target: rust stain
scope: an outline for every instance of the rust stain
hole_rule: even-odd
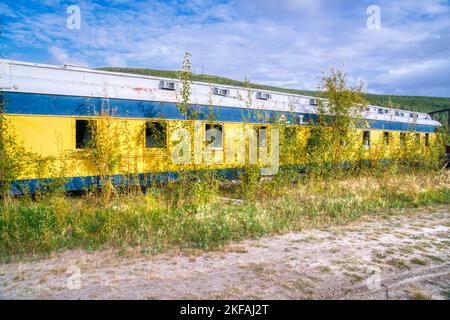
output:
[[[150,92],[153,90],[149,88],[135,87],[136,88],[131,88],[135,91],[140,95],[142,91],[143,92]]]

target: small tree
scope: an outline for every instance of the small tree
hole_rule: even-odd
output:
[[[177,94],[177,107],[179,111],[184,118],[184,120],[195,120],[196,115],[191,104],[192,84],[192,75],[191,52],[185,52],[181,68],[177,75],[180,82],[180,95]],[[172,200],[177,206],[188,199],[188,203],[191,199],[193,189],[189,184],[189,180],[191,179],[189,169],[190,171],[191,165],[189,164],[183,164],[183,168],[178,171],[178,177],[175,183],[169,181],[169,188],[172,190],[169,193]],[[171,125],[171,130],[175,131],[178,130],[189,130],[191,138],[193,135],[193,126],[192,121],[178,121]],[[170,140],[170,145],[175,144],[181,141],[171,141]]]
[[[100,189],[104,200],[108,202],[115,191],[113,183],[112,177],[118,170],[120,166],[122,158],[120,132],[120,126],[114,116],[115,110],[109,106],[109,99],[105,98],[102,102],[100,111],[95,111],[95,118],[89,120],[90,139],[84,155],[86,160],[93,164],[100,181]]]
[[[196,115],[190,103],[190,99],[192,92],[192,69],[191,56],[192,56],[190,52],[185,52],[181,69],[178,73],[178,77],[181,82],[181,89],[180,87],[181,98],[177,105],[178,108],[181,114],[187,119],[194,120]]]
[[[0,96],[0,196],[5,203],[9,199],[12,185],[12,183],[22,175],[26,173],[29,168],[29,160],[33,154],[27,151],[23,145],[18,139],[14,132],[14,130],[9,121],[5,115],[5,104],[2,96]]]
[[[317,122],[312,124],[309,138],[307,144],[308,161],[311,168],[318,168],[321,173],[328,172],[337,172],[339,167],[345,162],[355,160],[360,154],[358,153],[359,147],[355,141],[359,138],[355,128],[361,124],[361,111],[366,107],[367,103],[364,97],[365,87],[363,82],[359,82],[352,86],[347,83],[347,74],[342,70],[332,68],[329,74],[323,74],[318,89],[320,97],[328,100],[317,100]]]

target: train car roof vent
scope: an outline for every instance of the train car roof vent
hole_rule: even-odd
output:
[[[221,88],[217,87],[214,87],[213,90],[213,94],[216,95],[225,96],[229,96],[229,92],[230,93],[228,89]]]
[[[269,100],[271,99],[271,95],[270,93],[262,92],[257,92],[256,94],[256,98],[258,99],[265,100]]]
[[[64,64],[62,68],[65,69],[89,69],[88,65],[72,63],[67,63],[65,64]]]
[[[172,81],[161,80],[159,85],[160,89],[167,90],[175,91],[176,89],[176,83]]]

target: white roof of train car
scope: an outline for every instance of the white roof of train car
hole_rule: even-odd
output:
[[[135,74],[114,72],[90,69],[81,65],[69,65],[59,66],[0,59],[0,89],[9,91],[35,93],[69,95],[92,97],[103,97],[134,100],[179,102],[179,95],[178,90],[160,90],[161,81],[172,82],[179,86],[181,80],[175,79]],[[214,105],[233,107],[248,107],[251,101],[251,108],[264,110],[293,111],[307,113],[316,113],[316,107],[310,103],[312,99],[319,99],[312,96],[293,94],[283,92],[250,88],[252,95],[252,100],[248,101],[247,97],[248,93],[247,88],[205,82],[193,81],[191,101],[195,104]],[[429,114],[369,105],[363,113],[364,118],[369,119],[433,125],[441,125],[436,121],[432,120]],[[219,95],[211,94],[211,88],[227,89],[226,95]],[[261,92],[270,94],[270,99],[256,99],[255,92]]]

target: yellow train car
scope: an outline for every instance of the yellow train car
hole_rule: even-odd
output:
[[[13,193],[22,193],[24,184],[32,192],[43,183],[63,178],[65,190],[76,190],[99,184],[101,176],[110,175],[115,183],[122,183],[131,177],[144,184],[157,177],[173,177],[181,170],[217,170],[229,177],[236,177],[240,169],[247,164],[259,165],[263,174],[275,174],[280,166],[299,165],[307,163],[305,150],[311,130],[311,125],[317,121],[317,101],[314,97],[194,82],[188,108],[183,112],[179,106],[181,84],[178,80],[94,70],[81,66],[66,65],[62,67],[5,60],[0,60],[0,86],[5,115],[13,132],[26,149],[36,156],[30,166],[39,170],[25,170],[13,186]],[[398,156],[398,149],[411,135],[417,143],[427,146],[433,140],[440,123],[433,120],[426,114],[373,106],[368,106],[362,113],[362,124],[353,130],[356,145],[363,151],[353,156],[357,158],[390,158]],[[92,151],[103,162],[97,164]],[[293,150],[286,150],[287,145],[293,146]]]

